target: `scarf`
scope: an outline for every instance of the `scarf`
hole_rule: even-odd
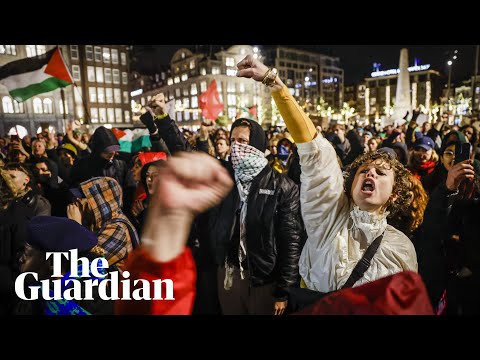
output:
[[[236,183],[240,198],[240,216],[239,220],[240,232],[240,239],[238,253],[241,279],[244,279],[244,271],[242,263],[246,258],[246,227],[247,201],[252,180],[268,165],[268,161],[265,156],[264,153],[252,146],[236,142],[231,145],[231,159],[235,174]],[[227,262],[227,257],[225,261],[226,275],[224,281],[224,289],[229,290],[233,284],[233,275],[234,267]]]

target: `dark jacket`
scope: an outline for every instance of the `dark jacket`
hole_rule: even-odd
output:
[[[163,140],[167,146],[172,156],[179,151],[192,151],[190,144],[186,140],[173,120],[167,115],[165,118],[155,120],[155,123],[159,131],[160,136]]]
[[[247,237],[246,242],[248,267],[250,275],[251,286],[259,286],[270,283],[276,282],[275,297],[281,298],[286,296],[286,288],[299,285],[298,263],[301,251],[301,241],[302,229],[299,205],[299,193],[298,186],[284,174],[277,173],[267,165],[252,182],[248,199],[246,226]],[[236,219],[235,213],[239,207],[240,200],[237,188],[235,186],[222,203],[210,211],[205,217],[205,223],[199,225],[201,247],[207,243],[214,261],[218,265],[224,265],[226,256],[230,248]],[[233,177],[233,170],[228,162],[223,162],[230,171]]]

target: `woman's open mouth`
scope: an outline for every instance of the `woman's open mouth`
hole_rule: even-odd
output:
[[[372,194],[374,191],[376,186],[374,180],[370,179],[366,179],[365,181],[364,179],[361,189],[362,193],[367,194]]]

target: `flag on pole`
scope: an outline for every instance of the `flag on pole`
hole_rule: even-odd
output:
[[[74,83],[73,79],[64,61],[59,48],[57,47],[49,51],[44,54],[7,63],[0,68],[0,83],[6,87],[12,97],[18,102],[22,102],[36,95],[43,93],[52,91],[60,87],[65,87]]]
[[[202,111],[203,117],[207,119],[213,120],[215,121],[220,113],[224,110],[224,104],[220,100],[217,88],[216,80],[212,80],[209,86],[205,92],[200,95],[199,100],[199,104]]]

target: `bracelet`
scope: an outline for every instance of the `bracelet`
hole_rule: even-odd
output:
[[[155,121],[155,120],[159,119],[163,119],[168,116],[168,113],[164,113],[164,114],[154,116],[153,120]]]
[[[275,84],[276,79],[278,74],[278,72],[276,68],[270,68],[272,69],[268,69],[262,81],[263,84],[269,87],[273,87]]]

